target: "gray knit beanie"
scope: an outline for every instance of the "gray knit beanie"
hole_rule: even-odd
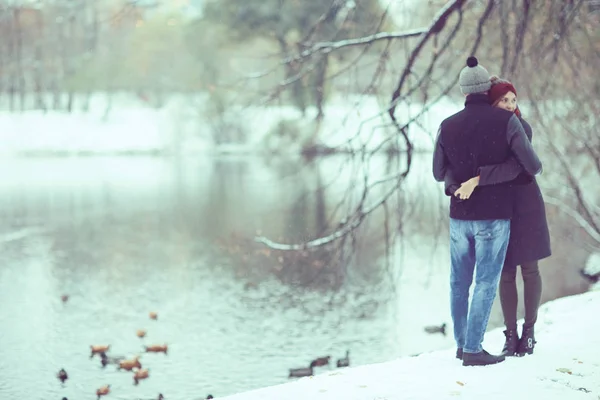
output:
[[[467,60],[467,66],[462,69],[459,76],[459,84],[463,94],[484,93],[488,91],[491,86],[490,79],[490,75],[484,67],[478,64],[477,58],[473,57],[469,57]]]

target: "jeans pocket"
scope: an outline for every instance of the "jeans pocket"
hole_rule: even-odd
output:
[[[476,238],[482,240],[494,240],[503,235],[506,235],[506,227],[509,221],[505,220],[489,220],[485,221],[477,221],[477,229],[475,235]]]

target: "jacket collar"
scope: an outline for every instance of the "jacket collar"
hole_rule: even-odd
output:
[[[466,106],[478,104],[479,105],[481,104],[490,105],[488,95],[486,94],[477,93],[475,94],[471,94],[466,97],[464,105]]]

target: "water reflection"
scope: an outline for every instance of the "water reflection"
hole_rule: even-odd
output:
[[[115,398],[151,398],[161,392],[168,398],[201,398],[208,393],[220,396],[287,381],[288,368],[306,365],[315,356],[330,354],[334,360],[350,349],[353,366],[452,345],[451,338],[423,333],[423,326],[448,321],[446,213],[440,189],[429,177],[429,156],[416,156],[411,175],[393,205],[406,218],[388,227],[388,234],[401,234],[403,239],[385,249],[384,210],[375,214],[345,246],[293,254],[268,250],[249,239],[257,233],[285,241],[312,239],[322,232],[330,232],[348,211],[341,199],[360,195],[359,184],[351,185],[357,166],[340,157],[304,166],[300,162],[237,158],[172,160],[152,158],[115,158],[3,160],[0,166],[0,216],[2,220],[0,263],[0,392],[3,398],[90,398],[100,386],[110,383]],[[142,354],[141,363],[152,370],[149,379],[134,387],[130,373],[118,372],[111,365],[102,370],[98,359],[89,360],[90,344],[111,344],[111,354],[129,356],[142,352],[144,344],[169,343],[169,354]],[[55,375],[63,367],[71,377],[63,389]],[[372,166],[374,174],[386,172],[386,159]],[[149,320],[148,311],[158,311],[158,321]],[[147,337],[138,339],[136,330],[147,329]],[[63,303],[59,296],[69,294],[69,302]]]

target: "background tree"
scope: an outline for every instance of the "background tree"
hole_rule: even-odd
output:
[[[207,0],[202,17],[190,23],[181,14],[155,11],[136,1],[59,0],[28,5],[0,1],[0,44],[1,96],[11,110],[32,108],[73,110],[77,96],[84,96],[84,109],[92,92],[108,92],[107,116],[112,92],[123,91],[134,92],[158,108],[167,93],[206,93],[214,106],[207,113],[216,129],[215,141],[242,140],[246,137],[228,122],[241,120],[242,105],[264,106],[291,102],[304,112],[315,110],[316,128],[308,144],[331,132],[320,132],[327,109],[327,93],[336,93],[347,107],[337,127],[353,134],[331,151],[346,152],[356,177],[349,182],[348,195],[330,218],[340,221],[314,239],[290,245],[259,239],[273,247],[291,249],[324,246],[346,240],[372,214],[385,211],[390,217],[390,226],[400,225],[404,205],[400,197],[411,168],[416,144],[431,141],[437,127],[429,126],[434,108],[449,97],[456,105],[463,100],[457,88],[457,76],[467,57],[475,53],[492,72],[513,80],[518,88],[521,107],[534,126],[536,147],[543,151],[546,174],[542,180],[549,203],[568,213],[587,231],[598,247],[599,227],[598,195],[594,188],[600,180],[597,120],[599,107],[597,73],[600,62],[599,6],[595,0],[445,0],[380,2],[375,0],[333,1],[311,0]],[[385,178],[375,178],[365,172],[380,158],[387,159]],[[234,58],[242,51],[262,60],[264,69]],[[365,115],[365,103],[373,99],[379,103],[376,115]],[[375,132],[381,139],[377,147],[366,146]],[[362,116],[359,123],[350,116]],[[303,140],[300,134],[292,140]]]
[[[537,147],[543,156],[546,171],[551,171],[549,201],[567,212],[585,228],[596,248],[600,245],[598,225],[598,192],[595,188],[600,182],[598,171],[598,133],[595,123],[598,105],[598,90],[593,73],[600,65],[598,29],[598,14],[590,2],[582,1],[465,1],[428,2],[439,7],[426,24],[420,27],[409,23],[405,28],[389,32],[375,30],[361,38],[344,38],[326,43],[315,40],[304,42],[304,48],[281,61],[297,63],[323,52],[331,55],[350,47],[364,48],[379,42],[387,44],[378,50],[381,69],[395,77],[396,84],[385,89],[390,96],[383,109],[389,117],[389,128],[383,141],[394,142],[403,154],[386,179],[371,181],[365,175],[360,196],[347,196],[341,209],[352,210],[340,217],[341,223],[322,236],[302,243],[292,244],[278,243],[259,236],[258,241],[278,249],[303,249],[331,244],[354,232],[369,215],[383,208],[401,211],[402,207],[396,199],[410,170],[415,137],[409,134],[410,129],[423,128],[428,110],[446,96],[460,100],[457,84],[458,73],[469,55],[476,54],[492,72],[510,78],[519,89],[519,97],[526,116],[534,125]],[[365,165],[372,163],[375,157],[385,151],[383,144],[375,150],[357,149]],[[415,101],[424,102],[420,110],[410,116],[401,111]],[[395,69],[391,54],[400,55],[400,68]],[[382,80],[374,80],[375,92],[382,92]]]
[[[297,53],[301,53],[314,41],[332,40],[363,35],[367,32],[381,28],[382,10],[377,0],[347,1],[335,0],[331,1],[313,0],[306,1],[278,0],[213,0],[206,4],[205,14],[207,19],[220,22],[229,28],[230,40],[243,42],[257,37],[273,40],[277,43],[281,57],[286,59]],[[330,62],[328,53],[323,52],[318,54],[291,60],[284,63],[284,75],[285,85],[289,87],[289,94],[292,101],[304,114],[308,105],[317,105],[317,119],[323,119],[328,67]],[[272,97],[277,97],[281,92],[275,92]]]

